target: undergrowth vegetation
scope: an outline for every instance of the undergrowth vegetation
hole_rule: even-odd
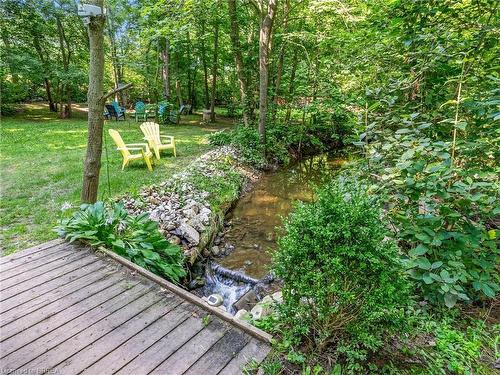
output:
[[[301,121],[292,121],[285,123],[277,121],[267,125],[266,140],[265,146],[260,140],[258,130],[254,127],[241,124],[232,130],[225,130],[210,134],[208,138],[212,145],[232,145],[238,149],[244,161],[258,168],[264,168],[271,164],[287,164],[293,159],[324,152],[343,146],[352,137],[353,117],[341,105],[336,113],[330,113],[325,108],[325,103],[313,102],[308,108],[308,119]]]
[[[378,202],[372,197],[368,196],[361,185],[348,181],[330,183],[317,191],[315,203],[299,205],[285,222],[285,234],[279,241],[279,248],[273,256],[275,274],[283,281],[283,304],[279,306],[279,320],[285,331],[285,339],[295,345],[317,353],[329,352],[334,360],[348,363],[350,371],[363,371],[358,362],[366,360],[369,353],[379,349],[395,329],[404,330],[404,311],[409,303],[409,286],[395,242],[387,236],[388,231],[381,219],[381,213]]]
[[[69,218],[62,220],[56,230],[59,235],[72,242],[77,240],[88,243],[92,246],[103,246],[130,260],[138,265],[172,281],[177,282],[186,274],[184,267],[184,258],[180,247],[171,243],[159,232],[157,223],[149,219],[148,214],[144,214],[136,216],[129,215],[121,203],[115,203],[110,206],[105,205],[102,201],[94,204],[85,204]]]

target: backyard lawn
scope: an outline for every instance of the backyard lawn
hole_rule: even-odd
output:
[[[84,107],[75,106],[74,118],[67,120],[58,119],[55,114],[49,112],[47,106],[40,104],[22,105],[22,112],[15,117],[3,117],[0,136],[1,147],[0,168],[2,172],[0,214],[1,236],[1,253],[9,253],[56,238],[53,228],[62,212],[62,207],[79,205],[87,131],[86,112]],[[110,128],[119,130],[126,144],[142,142],[142,134],[137,123],[132,120],[116,122],[112,120],[105,123],[105,145],[108,152],[103,151],[99,195],[100,199],[129,192],[135,192],[142,186],[167,179],[209,148],[205,135],[232,125],[230,121],[222,121],[215,124],[205,125],[200,124],[201,115],[182,116],[180,125],[166,127],[162,126],[162,133],[175,136],[178,158],[173,157],[168,151],[164,152],[160,161],[155,161],[154,172],[149,172],[141,160],[133,162],[122,171],[121,166],[122,159],[106,130]],[[107,170],[109,170],[110,194],[108,192],[108,183]]]

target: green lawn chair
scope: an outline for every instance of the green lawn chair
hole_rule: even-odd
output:
[[[146,104],[145,106],[145,110],[146,122],[148,118],[152,118],[154,119],[156,118],[157,106],[156,104]]]
[[[146,105],[141,101],[140,101],[135,104],[135,121],[145,121],[147,120],[146,109]]]

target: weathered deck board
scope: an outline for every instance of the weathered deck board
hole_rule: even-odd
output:
[[[105,263],[98,261],[79,268],[57,278],[47,281],[43,284],[4,298],[4,294],[0,293],[0,311],[5,312],[22,305],[27,302],[39,297],[47,296],[48,299],[51,293],[57,293],[62,287],[78,281],[81,278],[89,274],[96,273],[100,273],[99,269],[105,267]]]
[[[0,265],[8,264],[12,262],[18,262],[18,260],[22,258],[29,257],[38,252],[42,252],[43,251],[64,242],[60,239],[55,239],[57,240],[50,241],[46,243],[23,250],[10,255],[6,256],[0,258]]]
[[[59,374],[184,374],[240,374],[243,366],[254,357],[260,363],[270,350],[269,343],[258,338],[267,336],[236,322],[232,322],[227,316],[202,305],[200,301],[168,283],[137,269],[130,271],[128,263],[116,258],[110,259],[85,248],[62,243],[57,240],[0,259],[0,372],[28,373],[51,372]],[[205,326],[203,318],[209,314],[211,322]]]

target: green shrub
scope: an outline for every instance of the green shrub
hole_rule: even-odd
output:
[[[285,336],[298,344],[302,342],[308,344],[313,350],[321,352],[330,347],[346,360],[358,361],[366,359],[367,351],[379,349],[385,335],[392,330],[403,327],[403,308],[409,303],[408,284],[396,245],[387,236],[386,224],[382,221],[377,202],[366,194],[362,186],[344,180],[340,182],[333,182],[318,190],[315,203],[300,203],[285,222],[285,234],[279,240],[279,247],[273,257],[273,267],[277,277],[283,281],[283,291],[284,302],[280,307],[280,317],[285,329]]]
[[[2,116],[12,116],[16,114],[16,107],[12,104],[6,104],[2,103],[0,106],[0,112]]]
[[[231,134],[230,132],[225,130],[221,130],[214,133],[209,134],[208,139],[210,143],[211,144],[217,146],[230,145],[231,143]]]
[[[112,207],[106,207],[103,202],[98,202],[92,205],[85,204],[68,219],[62,220],[56,230],[59,234],[72,242],[76,240],[87,242],[94,246],[102,245],[137,264],[161,276],[176,282],[186,275],[183,265],[183,255],[180,247],[167,241],[158,230],[157,223],[149,219],[147,213],[137,216],[129,215],[121,203],[114,203]]]

